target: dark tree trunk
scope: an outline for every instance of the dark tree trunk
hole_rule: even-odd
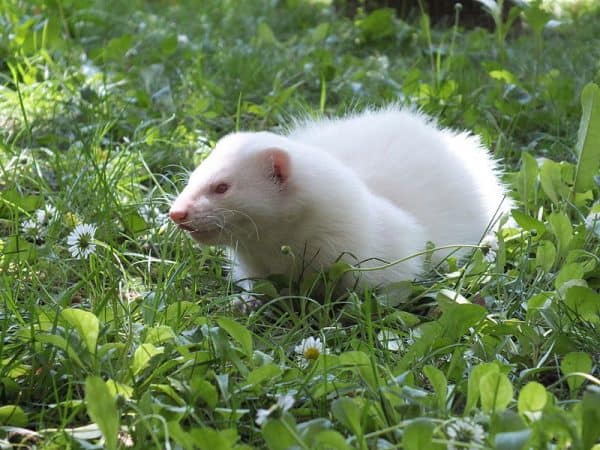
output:
[[[475,0],[421,0],[422,8],[427,12],[433,24],[450,25],[454,23],[456,11],[456,4],[460,3],[459,18],[459,25],[466,27],[478,27],[493,28],[494,24],[492,19],[488,12],[485,11],[481,3]],[[338,11],[339,10],[348,15],[354,15],[358,7],[364,7],[367,12],[371,11],[375,9],[387,7],[395,9],[399,18],[405,19],[418,16],[421,12],[421,7],[418,0],[337,0]],[[504,0],[504,13],[506,14],[511,5],[509,0]]]

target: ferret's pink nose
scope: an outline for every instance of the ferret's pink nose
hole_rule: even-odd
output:
[[[171,209],[169,212],[169,216],[173,222],[177,223],[178,224],[186,219],[187,215],[188,215],[187,210],[183,209]]]

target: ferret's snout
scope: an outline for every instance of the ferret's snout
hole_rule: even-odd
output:
[[[194,210],[194,205],[188,198],[180,196],[173,202],[170,209],[169,214],[170,219],[180,228],[187,231],[193,231],[190,221],[192,214]]]
[[[188,196],[182,195],[180,194],[173,202],[170,207],[169,216],[172,221],[177,225],[181,225],[184,221],[189,220],[190,213],[192,209],[192,205]]]
[[[188,214],[188,213],[187,209],[181,208],[172,207],[169,212],[169,217],[170,217],[172,221],[178,224],[185,220],[187,218]]]

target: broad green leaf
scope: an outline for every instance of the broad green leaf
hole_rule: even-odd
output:
[[[527,318],[531,319],[536,311],[539,311],[549,307],[552,302],[553,293],[549,292],[542,292],[531,297],[527,302]]]
[[[172,399],[176,405],[182,406],[186,405],[186,400],[180,396],[178,392],[169,384],[163,383],[157,383],[152,385],[153,390],[157,392],[161,392]]]
[[[178,38],[176,34],[172,34],[164,38],[160,45],[160,53],[166,57],[173,54],[177,50],[178,44]]]
[[[480,382],[483,376],[492,373],[498,373],[500,369],[497,363],[492,362],[490,363],[486,363],[475,366],[469,375],[468,384],[467,400],[464,412],[465,415],[469,413],[476,405],[480,397]]]
[[[252,285],[252,291],[260,296],[265,296],[269,299],[278,298],[279,294],[276,288],[272,282],[267,280],[262,280]]]
[[[516,209],[511,211],[512,216],[515,220],[519,226],[528,231],[534,231],[541,236],[545,232],[546,228],[544,223]]]
[[[0,407],[0,425],[5,426],[11,425],[9,426],[25,427],[28,422],[27,416],[20,406],[13,405],[5,405]]]
[[[520,431],[527,428],[527,424],[519,414],[511,409],[505,409],[505,410],[495,413],[491,416],[489,424],[489,430],[491,435],[498,433]]]
[[[492,70],[488,72],[488,75],[493,79],[503,81],[508,84],[517,84],[517,80],[515,76],[510,71],[506,70],[502,69],[504,70]]]
[[[202,332],[204,336],[210,337],[213,347],[216,358],[224,358],[230,352],[231,348],[231,342],[224,329],[217,326],[210,326],[206,325],[201,327]]]
[[[486,374],[482,377],[479,383],[480,394],[482,410],[486,412],[496,412],[504,410],[508,405],[512,399],[513,391],[512,385],[507,376],[499,372],[494,372]]]
[[[341,354],[339,360],[340,364],[354,368],[355,368],[365,382],[373,389],[377,389],[378,387],[374,364],[372,362],[370,358],[366,353],[359,351],[349,351]]]
[[[305,448],[319,448],[316,438],[321,433],[328,431],[332,431],[333,425],[329,419],[321,418],[315,418],[302,423],[297,426],[299,436],[305,444]],[[331,438],[334,443],[336,442],[335,434]],[[334,448],[340,448],[337,444]],[[329,449],[331,447],[322,446]]]
[[[536,252],[536,266],[542,268],[546,273],[550,272],[555,262],[557,253],[556,248],[552,242],[547,240],[545,240],[540,242]]]
[[[552,15],[547,9],[543,8],[541,0],[533,0],[528,2],[523,10],[523,14],[527,23],[531,26],[531,28],[536,35],[541,35],[542,32],[546,24],[552,19]]]
[[[125,398],[130,400],[133,395],[134,391],[133,387],[118,382],[112,379],[105,381],[111,395],[112,396],[122,395]]]
[[[479,305],[473,304],[460,304],[446,299],[444,295],[436,298],[443,313],[439,320],[426,323],[420,326],[421,336],[408,350],[397,366],[396,370],[401,371],[408,370],[416,359],[421,358],[429,352],[436,349],[441,348],[455,342],[470,328],[478,324],[486,315],[486,309]]]
[[[557,241],[558,253],[561,258],[566,256],[570,242],[573,236],[573,231],[571,223],[567,215],[562,212],[554,212],[548,216],[548,220],[550,229],[556,238]]]
[[[252,335],[249,330],[242,325],[235,321],[231,319],[227,318],[222,318],[217,321],[220,328],[226,331],[235,341],[239,343],[241,347],[244,354],[248,357],[252,357],[253,348]]]
[[[581,263],[570,263],[562,266],[555,280],[554,284],[557,289],[566,283],[572,280],[579,280],[583,278],[585,271]]]
[[[231,428],[222,430],[217,430],[206,427],[201,428],[195,428],[190,433],[194,439],[195,445],[202,450],[212,450],[216,449],[223,450],[233,450],[238,439],[238,435],[236,430]]]
[[[581,286],[572,286],[566,292],[566,297],[564,303],[573,313],[575,316],[575,320],[583,320],[597,324],[600,323],[600,294],[587,287]]]
[[[86,379],[85,390],[85,398],[88,415],[99,427],[105,440],[105,447],[110,450],[117,450],[117,443],[120,421],[120,417],[117,408],[115,399],[104,381],[99,376],[91,376]]]
[[[162,315],[165,325],[169,326],[174,329],[175,329],[185,323],[192,322],[201,325],[209,322],[206,318],[201,316],[201,310],[198,304],[187,301],[179,301],[167,306],[166,310]]]
[[[160,347],[156,347],[151,344],[146,343],[141,345],[135,350],[133,358],[132,367],[133,374],[137,375],[146,368],[151,358],[156,355],[163,353],[164,349]]]
[[[61,317],[77,330],[84,342],[88,351],[92,354],[95,354],[97,341],[99,333],[99,320],[93,313],[79,309],[69,308],[61,311]]]
[[[310,39],[313,44],[317,44],[324,40],[328,36],[330,28],[330,24],[326,22],[323,22],[311,30]]]
[[[349,450],[353,448],[348,444],[344,438],[339,432],[332,430],[326,430],[328,431],[323,431],[316,435],[314,439],[315,449],[339,450]]]
[[[31,212],[38,208],[45,203],[43,196],[35,195],[25,195],[21,193],[15,188],[11,188],[0,192],[0,217],[10,218],[10,210],[14,209],[18,209],[22,211]]]
[[[44,197],[40,195],[25,195],[21,193],[16,189],[11,187],[10,189],[4,189],[0,194],[0,217],[9,218],[14,215],[15,211],[18,210],[21,212],[31,212],[38,208],[44,204]]]
[[[357,22],[358,27],[362,33],[363,37],[367,42],[371,41],[375,41],[391,37],[395,31],[395,27],[393,22],[395,11],[390,8],[381,8],[375,10],[363,19]]]
[[[323,418],[315,418],[302,423],[297,426],[298,431],[302,439],[310,448],[314,448],[314,444],[316,436],[320,433],[324,431],[328,431],[332,429],[333,425],[331,421],[327,419]]]
[[[533,207],[536,200],[536,185],[538,178],[538,173],[539,171],[536,159],[530,154],[523,151],[521,159],[521,167],[517,177],[517,190],[527,212]]]
[[[447,79],[442,82],[437,91],[437,95],[439,99],[451,99],[452,95],[456,92],[458,86],[456,81]]]
[[[583,209],[587,207],[590,203],[594,201],[594,195],[592,190],[590,190],[580,193],[575,193],[573,200],[573,201],[575,205],[578,209]]]
[[[479,305],[470,303],[462,304],[450,301],[443,301],[443,298],[436,298],[443,313],[442,317],[439,319],[439,323],[445,328],[445,332],[454,339],[462,335],[469,328],[477,324],[480,320],[484,318],[487,312],[485,308]]]
[[[0,253],[0,262],[4,267],[11,263],[22,262],[34,262],[37,258],[37,250],[35,245],[29,242],[19,235],[7,236]]]
[[[102,56],[105,60],[114,61],[118,61],[122,60],[125,54],[131,47],[133,43],[133,36],[129,34],[124,34],[119,37],[111,39],[110,41],[101,47],[95,52],[90,53],[92,57]]]
[[[192,450],[196,449],[194,437],[183,429],[178,420],[169,421],[167,425],[170,436],[175,442],[187,450]]]
[[[592,368],[592,359],[586,352],[571,352],[564,356],[560,365],[562,373],[566,376],[575,372],[586,373],[590,373]],[[585,380],[585,378],[577,375],[567,376],[567,383],[572,394],[581,387]]]
[[[437,368],[430,365],[426,365],[423,369],[423,371],[429,380],[431,385],[434,389],[436,396],[438,408],[442,412],[446,410],[447,382],[446,378],[443,372]]]
[[[358,436],[363,435],[361,423],[362,409],[359,405],[356,400],[346,397],[341,397],[333,402],[331,406],[331,410],[334,417],[352,433]]]
[[[600,89],[595,83],[589,83],[583,88],[581,96],[582,110],[582,116],[580,122],[576,147],[578,157],[575,176],[574,187],[574,192],[584,192],[594,187],[594,176],[598,175],[600,164]]]
[[[122,221],[126,229],[129,233],[133,235],[137,235],[146,231],[154,225],[151,223],[146,223],[144,219],[136,212],[133,212],[122,216]]]
[[[64,351],[68,356],[72,360],[81,367],[85,367],[74,347],[68,343],[68,341],[63,337],[59,335],[51,334],[45,334],[41,333],[35,337],[39,342],[49,344],[54,346]]]
[[[103,344],[98,345],[96,355],[99,360],[106,358],[110,358],[115,355],[124,355],[128,350],[128,345],[124,342],[108,342]],[[107,311],[106,309],[103,311]]]
[[[255,369],[248,374],[246,378],[246,382],[251,385],[256,385],[261,383],[266,380],[272,380],[278,377],[282,374],[282,369],[276,364],[266,364]]]
[[[298,440],[299,436],[296,428],[296,424],[288,414],[283,419],[272,419],[267,421],[261,429],[261,433],[267,445],[270,450],[286,450],[294,448],[302,448],[299,444]]]
[[[273,31],[270,27],[266,22],[260,22],[257,28],[257,32],[256,41],[258,45],[277,45],[278,41]]]
[[[494,448],[497,450],[520,450],[524,448],[532,432],[530,429],[523,429],[525,430],[506,432],[497,433],[494,438]]]
[[[433,444],[432,442],[433,432],[435,425],[427,419],[418,419],[409,423],[404,430],[402,442],[402,448],[408,450],[431,450]]]
[[[170,326],[162,325],[148,328],[144,342],[149,343],[155,345],[160,345],[166,342],[171,341],[176,339],[176,335]]]
[[[584,449],[591,448],[600,438],[600,391],[597,386],[589,389],[584,393],[582,401],[582,408],[583,430],[582,435]]]
[[[547,394],[544,386],[539,383],[533,381],[530,382],[521,389],[518,400],[518,411],[522,414],[528,411],[539,411],[543,409],[547,401]]]
[[[351,266],[347,263],[343,261],[338,261],[330,266],[327,272],[327,277],[329,281],[333,282],[337,282],[347,273],[351,270]]]
[[[413,283],[410,281],[401,281],[399,282],[390,283],[378,290],[377,301],[381,304],[391,307],[396,307],[408,301],[413,293]]]
[[[562,178],[562,172],[560,164],[548,159],[545,159],[540,168],[540,183],[544,192],[556,206],[559,204],[561,200],[567,197],[569,191],[568,187],[564,182]]]
[[[580,264],[585,273],[592,272],[596,267],[600,261],[596,255],[582,248],[585,245],[582,239],[585,235],[580,234],[575,237],[579,239],[576,243],[576,247],[580,248],[575,248],[569,251],[565,260],[565,263],[569,263],[576,262]]]
[[[220,392],[225,401],[229,401],[231,395],[230,390],[230,382],[228,373],[215,374],[215,379]]]
[[[213,384],[208,381],[198,377],[193,377],[190,383],[191,388],[194,394],[195,394],[207,404],[210,409],[215,409],[217,405],[218,399],[218,393],[216,388]]]

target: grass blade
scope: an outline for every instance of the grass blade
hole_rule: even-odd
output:
[[[600,164],[600,89],[595,83],[589,83],[584,88],[582,92],[581,99],[583,111],[578,134],[578,140],[576,146],[578,158],[575,175],[574,192],[583,192],[592,188],[594,183],[593,178],[598,172]]]

